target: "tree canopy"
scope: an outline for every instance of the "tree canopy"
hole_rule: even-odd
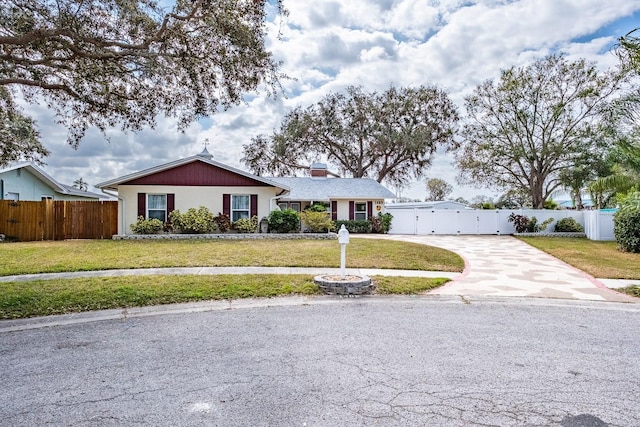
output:
[[[625,88],[624,93],[611,106],[607,120],[615,123],[616,137],[616,144],[608,154],[606,160],[609,169],[606,174],[599,173],[587,187],[594,202],[601,207],[616,204],[618,195],[640,188],[640,87],[636,81],[640,73],[640,44],[639,29],[635,29],[619,39],[619,43],[615,49],[621,61],[621,68],[630,75],[632,84]]]
[[[20,160],[31,160],[41,164],[41,157],[47,156],[50,152],[39,142],[39,134],[32,119],[22,114],[22,113],[14,103],[6,88],[0,87],[0,168],[12,162]]]
[[[542,208],[548,197],[561,185],[559,174],[561,170],[572,167],[588,152],[590,156],[603,157],[611,143],[609,123],[601,115],[620,85],[622,74],[598,72],[594,65],[584,60],[570,62],[564,56],[551,55],[526,67],[504,69],[498,82],[487,81],[478,86],[473,93],[465,99],[467,119],[461,135],[463,139],[456,151],[456,159],[462,182],[484,185],[500,189],[520,189],[529,193],[533,208]]]
[[[257,174],[289,175],[308,168],[309,164],[316,161],[327,161],[338,170],[338,175],[355,177],[370,177],[380,182],[384,180],[391,184],[401,185],[414,177],[420,177],[430,164],[432,156],[438,146],[448,146],[452,144],[454,127],[458,119],[456,108],[444,91],[433,86],[423,86],[414,88],[390,88],[382,93],[365,91],[360,87],[348,87],[345,92],[328,94],[317,103],[306,108],[298,107],[286,115],[279,129],[270,136],[261,135],[254,138],[251,144],[244,145],[243,161],[251,171]]]
[[[241,102],[244,92],[256,90],[262,83],[268,91],[277,89],[278,65],[264,46],[266,0],[176,0],[170,8],[163,1],[149,0],[6,0],[0,10],[0,87],[9,88],[14,96],[19,88],[28,102],[44,102],[68,129],[68,142],[76,147],[89,127],[96,127],[104,133],[107,128],[119,126],[124,130],[138,130],[146,126],[154,127],[158,114],[177,118],[181,129],[194,120]]]
[[[636,28],[619,39],[619,43],[616,50],[620,58],[622,63],[637,71],[636,72],[640,74],[640,28]]]
[[[453,189],[452,185],[445,181],[439,178],[432,178],[427,180],[426,184],[427,194],[425,201],[442,201],[452,193]]]

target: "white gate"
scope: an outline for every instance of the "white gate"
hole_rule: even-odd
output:
[[[598,211],[548,210],[485,210],[463,209],[443,209],[423,208],[414,206],[408,207],[391,207],[387,206],[386,211],[393,215],[390,234],[444,235],[487,234],[492,235],[513,234],[516,228],[507,220],[511,214],[523,215],[529,218],[536,217],[539,224],[548,219],[553,219],[546,230],[552,232],[556,222],[561,219],[571,217],[584,226],[587,236],[593,240],[613,240],[613,213]]]

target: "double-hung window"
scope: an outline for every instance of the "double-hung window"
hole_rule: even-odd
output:
[[[356,202],[355,204],[354,217],[355,220],[366,220],[368,219],[367,210],[367,203],[365,202]]]
[[[242,218],[250,218],[250,195],[231,195],[231,221],[234,222]]]
[[[158,219],[163,222],[163,223],[167,221],[167,198],[166,194],[147,194],[147,218],[150,219],[154,218]]]

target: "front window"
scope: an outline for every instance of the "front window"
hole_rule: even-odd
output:
[[[149,194],[147,202],[148,209],[147,210],[147,218],[150,219],[154,218],[158,219],[164,223],[167,217],[166,215],[167,205],[167,198],[165,194]]]
[[[367,215],[367,203],[365,202],[356,202],[355,205],[354,219],[357,220],[367,220],[368,216]]]
[[[250,218],[250,195],[232,195],[231,206],[231,221],[234,222],[242,218]]]

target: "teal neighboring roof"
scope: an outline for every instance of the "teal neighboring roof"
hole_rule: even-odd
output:
[[[289,188],[290,192],[278,200],[285,201],[325,201],[341,199],[349,200],[358,199],[365,199],[369,200],[378,199],[391,199],[396,198],[394,194],[375,180],[368,178],[335,178],[313,177],[271,177],[267,179],[278,183]]]

